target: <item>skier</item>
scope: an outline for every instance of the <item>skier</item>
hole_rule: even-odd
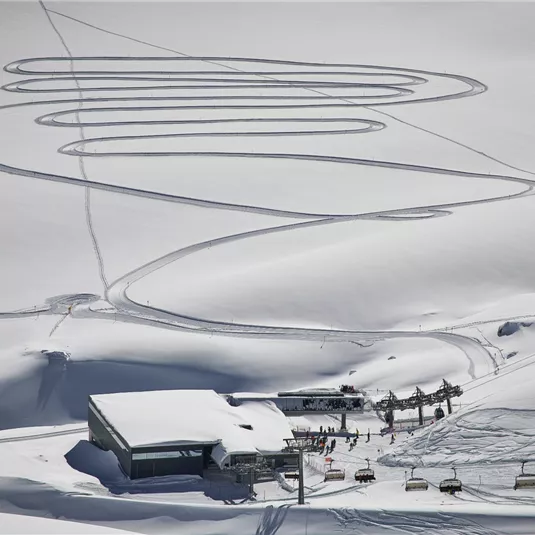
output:
[[[319,431],[320,434],[323,434],[323,426],[320,426]]]
[[[367,437],[367,441],[365,442],[370,442],[370,431],[368,428]]]

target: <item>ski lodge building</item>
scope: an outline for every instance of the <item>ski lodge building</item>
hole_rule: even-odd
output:
[[[123,470],[131,479],[178,474],[203,475],[203,471],[214,464],[221,469],[231,468],[237,463],[251,463],[262,457],[275,467],[296,463],[296,455],[282,451],[286,445],[284,439],[293,438],[292,430],[284,414],[270,401],[243,402],[238,406],[232,406],[213,390],[171,390],[90,395],[88,420],[90,441],[105,450],[110,450],[115,453]]]

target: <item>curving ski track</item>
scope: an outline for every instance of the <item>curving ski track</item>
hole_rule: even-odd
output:
[[[23,169],[0,162],[0,171],[10,174],[110,192],[215,209],[241,211],[301,220],[293,223],[226,236],[179,249],[139,267],[108,285],[96,237],[91,230],[107,301],[115,307],[115,314],[91,309],[89,304],[79,304],[71,311],[74,317],[96,317],[227,336],[289,338],[299,340],[352,340],[415,337],[433,338],[453,345],[465,353],[469,361],[469,375],[475,377],[475,358],[491,364],[489,352],[473,338],[444,332],[380,331],[359,331],[299,328],[229,323],[180,314],[132,301],[127,292],[130,285],[170,263],[207,248],[269,234],[360,219],[400,221],[448,216],[453,209],[522,197],[532,192],[534,181],[516,176],[486,174],[397,162],[312,154],[195,151],[106,151],[109,142],[189,137],[350,135],[376,133],[387,127],[386,122],[350,117],[308,117],[307,110],[324,109],[326,114],[334,108],[375,110],[379,106],[422,104],[475,96],[487,90],[485,85],[469,77],[422,70],[372,65],[303,62],[254,58],[194,57],[175,51],[181,57],[76,57],[71,54],[60,33],[54,27],[70,57],[27,58],[13,62],[3,68],[8,73],[32,77],[4,85],[1,89],[27,96],[76,93],[78,98],[43,99],[0,106],[0,110],[27,106],[40,107],[54,106],[54,111],[37,116],[35,121],[42,126],[79,129],[81,139],[57,148],[61,154],[79,157],[83,178],[48,173],[38,169]],[[390,210],[351,214],[309,213],[187,197],[92,180],[85,175],[82,158],[119,157],[176,157],[284,159],[385,168],[474,179],[507,181],[521,185],[523,189],[509,195]],[[231,132],[185,132],[88,138],[83,129],[124,126],[214,125],[233,124],[239,128]],[[251,112],[248,118],[180,119],[173,120],[137,119],[120,120],[113,116],[122,112],[187,111],[192,110],[236,110]],[[261,110],[301,110],[303,115],[292,118],[259,116]],[[114,33],[48,9],[41,3],[53,27],[49,12],[65,17],[100,31],[137,41],[133,38]],[[50,310],[41,308],[0,314],[0,318],[22,317]],[[277,129],[263,131],[243,130],[239,127],[273,123]],[[313,128],[284,130],[280,127],[286,123],[296,125],[313,124]],[[445,91],[434,86],[445,80],[457,89]],[[91,121],[93,114],[107,114],[108,119]],[[196,64],[209,65],[209,70],[189,69]],[[464,145],[466,149],[493,160],[491,156]],[[335,95],[324,92],[335,89],[351,93]],[[105,148],[93,153],[85,149],[91,145]],[[127,69],[136,64],[146,64],[148,69]],[[83,97],[85,92],[104,94],[94,97]],[[336,77],[354,77],[355,81],[343,81]],[[421,88],[428,88],[427,95],[418,95]],[[399,120],[390,114],[377,111],[385,117]],[[92,63],[99,63],[99,69],[90,68]],[[158,91],[158,95],[145,95],[149,91]],[[57,70],[58,63],[69,67]],[[510,169],[518,169],[501,161]],[[261,95],[249,93],[261,90]],[[303,76],[315,77],[304,81]]]

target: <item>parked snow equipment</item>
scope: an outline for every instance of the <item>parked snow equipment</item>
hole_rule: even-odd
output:
[[[369,458],[366,459],[367,463],[367,468],[357,470],[355,474],[355,480],[362,483],[363,482],[367,482],[372,481],[376,479],[374,473],[374,472],[370,467],[370,463]]]
[[[325,474],[324,481],[343,480],[345,479],[345,473],[343,470],[337,469],[330,469],[325,472]]]
[[[456,473],[456,469],[452,468],[455,477],[446,479],[440,482],[439,488],[440,492],[446,492],[453,495],[457,492],[462,491],[462,484],[461,480],[457,479]]]
[[[519,488],[535,488],[535,474],[524,473],[524,466],[527,461],[523,461],[521,467],[521,474],[516,477],[515,481],[514,490],[516,490]]]
[[[414,466],[411,470],[411,476],[405,483],[405,491],[428,491],[428,483],[426,479],[422,478],[414,477],[413,472],[414,474]]]

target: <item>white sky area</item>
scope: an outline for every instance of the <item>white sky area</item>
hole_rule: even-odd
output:
[[[93,529],[146,533],[294,535],[298,533],[408,533],[458,534],[533,533],[534,491],[512,489],[521,461],[535,462],[533,393],[535,343],[534,240],[535,133],[532,126],[535,49],[534,3],[398,2],[387,3],[219,2],[0,2],[0,511],[9,532],[28,533]],[[257,502],[248,502],[242,488],[212,478],[170,478],[128,481],[111,453],[98,450],[87,441],[87,397],[125,392],[134,412],[153,391],[199,391],[260,393],[351,384],[378,401],[391,389],[400,397],[410,396],[417,385],[429,394],[445,379],[464,388],[451,416],[411,434],[399,432],[394,443],[378,434],[385,423],[372,411],[347,419],[351,430],[370,431],[373,438],[351,449],[339,436],[332,466],[345,471],[345,481],[324,482],[325,457],[308,455],[304,474],[308,507],[296,508],[296,489],[282,478],[256,485]],[[206,427],[193,410],[179,413],[173,426],[163,425],[178,410],[169,399],[153,410],[151,437],[134,435],[134,443],[175,438],[175,426],[190,425],[205,439],[249,419],[255,430],[227,434],[228,451],[260,447],[267,439],[279,442],[290,427],[317,432],[320,425],[339,428],[340,420],[323,414],[286,419],[262,401],[217,412],[209,400],[199,399],[197,408],[215,421]],[[431,484],[426,493],[404,493],[405,472],[413,465]],[[457,496],[445,496],[436,489],[455,465],[466,488]],[[359,486],[352,477],[369,457],[377,475],[375,483]],[[416,418],[416,410],[395,413],[398,419]]]

